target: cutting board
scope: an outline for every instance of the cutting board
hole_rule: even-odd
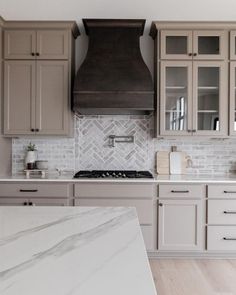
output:
[[[170,161],[169,157],[170,153],[166,151],[158,151],[156,154],[156,172],[159,174],[169,174],[170,172]]]
[[[170,174],[185,174],[186,172],[186,153],[184,152],[180,152],[174,151],[176,152],[170,152]]]

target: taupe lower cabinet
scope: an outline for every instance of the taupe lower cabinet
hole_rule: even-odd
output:
[[[108,184],[102,183],[80,183],[74,185],[75,206],[93,206],[128,207],[135,207],[137,211],[138,216],[145,243],[148,250],[155,250],[155,232],[156,228],[155,223],[155,217],[154,210],[156,210],[155,193],[156,195],[156,186],[153,184],[147,184],[141,183],[137,184],[133,183],[128,184],[122,183],[112,183]]]
[[[159,185],[158,228],[158,250],[163,251],[199,251],[203,250],[203,239],[204,233],[203,228],[203,187],[200,185],[173,185]]]
[[[32,135],[45,135],[68,136],[72,135],[71,90],[71,84],[74,74],[74,66],[75,58],[74,54],[75,40],[79,33],[77,25],[73,22],[6,22],[4,29],[4,55],[4,135],[9,136]]]

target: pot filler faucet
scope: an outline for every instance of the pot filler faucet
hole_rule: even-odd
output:
[[[111,147],[115,147],[115,143],[134,143],[134,137],[133,135],[127,136],[122,136],[110,135],[108,136],[109,140],[109,144],[107,144]]]

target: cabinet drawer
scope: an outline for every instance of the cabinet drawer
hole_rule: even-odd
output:
[[[207,233],[207,248],[208,250],[223,251],[227,250],[232,251],[236,251],[236,226],[208,226]]]
[[[236,200],[209,200],[208,203],[208,224],[220,224],[224,225],[231,224],[235,224],[236,226]]]
[[[42,184],[34,183],[36,184],[26,183],[17,183],[13,184],[0,184],[0,197],[31,197],[29,198],[36,197],[56,197],[61,198],[70,196],[69,195],[69,185],[67,184]]]
[[[159,198],[200,198],[204,197],[204,186],[200,185],[194,185],[184,184],[178,185],[180,184],[175,185],[171,185],[167,184],[169,185],[159,185]]]
[[[147,225],[142,226],[141,224],[141,229],[145,245],[147,250],[153,250],[154,248],[153,241],[154,243],[153,238],[153,226],[149,225],[145,226]]]
[[[39,198],[34,198],[30,199],[24,198],[14,198],[9,197],[5,198],[0,198],[0,206],[67,206],[69,205],[69,201],[68,199],[56,198],[51,199]]]
[[[107,207],[134,207],[136,208],[140,224],[152,224],[153,222],[153,201],[151,200],[143,200],[121,199],[102,199],[82,198],[80,199],[75,199],[75,206],[87,206],[102,207],[106,206]]]
[[[153,198],[155,193],[154,192],[154,185],[152,184],[135,184],[113,183],[109,184],[99,183],[83,183],[79,184],[75,184],[74,187],[74,195],[75,197],[100,198],[98,197],[105,198],[109,198],[113,197],[120,198]]]
[[[208,185],[208,198],[228,198],[232,199],[235,198],[236,200],[236,185]]]

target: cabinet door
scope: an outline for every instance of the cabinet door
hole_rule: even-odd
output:
[[[68,199],[63,199],[55,198],[47,199],[33,198],[28,200],[28,205],[31,206],[68,206],[69,202]]]
[[[0,198],[0,206],[24,206],[28,205],[28,199],[22,198],[11,198],[5,197],[7,198]]]
[[[159,207],[159,237],[158,242],[159,246],[159,250],[198,250],[202,250],[203,246],[202,239],[203,235],[202,214],[202,200],[160,200]]]
[[[206,62],[202,61],[203,62],[194,62],[193,65],[193,128],[195,132],[194,135],[202,135],[217,136],[221,135],[226,136],[227,134],[227,110],[228,106],[227,83],[227,76],[226,66],[225,62],[218,61],[210,61]]]
[[[194,59],[205,60],[222,60],[226,58],[227,54],[227,32],[222,30],[223,31],[217,30],[218,31],[210,30],[199,30],[193,32],[193,57]]]
[[[69,115],[70,111],[69,104],[69,99],[68,78],[69,74],[68,69],[68,61],[37,61],[37,80],[36,103],[36,130],[38,130],[37,134],[44,135],[68,135]]]
[[[173,60],[180,59],[191,60],[192,58],[192,31],[190,30],[165,30],[161,31],[161,59],[175,59]]]
[[[230,135],[236,135],[236,62],[231,62],[230,65],[230,109],[229,107],[230,113]]]
[[[4,64],[4,134],[9,135],[22,135],[35,134],[31,130],[35,129],[35,61],[5,61]]]
[[[40,30],[42,31],[37,31],[37,59],[68,59],[69,51],[69,35],[68,31],[60,30]]]
[[[191,135],[192,123],[191,115],[192,107],[192,61],[161,61],[160,88],[160,131],[161,135]]]
[[[4,58],[7,59],[33,59],[35,58],[36,48],[36,32],[32,30],[5,30],[4,35]]]

